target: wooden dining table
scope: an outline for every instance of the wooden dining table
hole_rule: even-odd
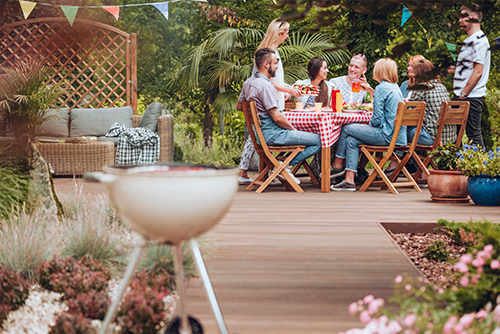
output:
[[[308,110],[290,110],[283,113],[290,123],[299,130],[303,131],[316,133],[320,135],[321,139],[321,156],[322,160],[321,171],[321,192],[330,192],[330,148],[339,138],[343,124],[357,123],[368,124],[372,116],[372,112],[366,112],[358,110],[347,112],[332,112],[328,111],[316,112]]]

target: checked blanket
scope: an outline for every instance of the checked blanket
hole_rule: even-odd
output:
[[[115,161],[115,165],[137,165],[156,164],[159,158],[160,140],[158,134],[153,132],[149,129],[144,127],[138,128],[128,128],[116,122],[111,125],[108,133],[105,135],[108,137],[118,137],[118,142]]]

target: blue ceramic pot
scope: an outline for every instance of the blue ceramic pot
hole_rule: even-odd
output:
[[[473,201],[476,205],[489,206],[500,206],[500,177],[492,177],[488,175],[481,175],[473,177],[469,177],[467,184],[467,188],[469,195]]]

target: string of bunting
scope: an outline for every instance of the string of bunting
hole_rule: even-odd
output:
[[[53,4],[35,2],[33,1],[19,0],[20,5],[23,13],[24,18],[27,19],[33,10],[37,5],[41,5],[59,7],[61,8],[71,26],[73,25],[77,13],[80,8],[101,8],[107,10],[118,22],[120,10],[120,7],[127,7],[142,6],[151,5],[158,9],[164,16],[168,21],[168,2],[176,2],[181,0],[172,0],[164,2],[156,2],[137,4],[131,4],[112,6],[69,6]],[[194,1],[207,2],[207,0],[191,0]]]

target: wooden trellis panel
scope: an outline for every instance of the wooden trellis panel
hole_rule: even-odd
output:
[[[22,21],[0,27],[0,66],[9,66],[18,61],[35,59],[41,60],[53,69],[53,73],[49,80],[54,83],[61,83],[65,90],[65,94],[61,96],[57,104],[62,107],[72,108],[94,108],[130,105],[136,114],[137,108],[137,84],[136,35],[126,33],[111,26],[87,20],[76,19],[72,28],[66,18],[44,18]]]

